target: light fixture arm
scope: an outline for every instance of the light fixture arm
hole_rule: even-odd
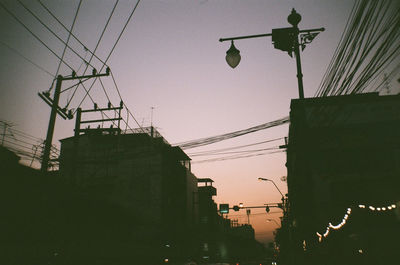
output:
[[[259,177],[261,178],[258,178],[259,180],[268,181],[272,182],[281,195],[283,200],[285,196],[283,194],[273,180],[264,178]]]
[[[285,51],[287,51],[291,57],[294,51],[296,60],[299,96],[300,100],[304,98],[303,83],[303,76],[301,68],[300,51],[299,46],[301,46],[303,51],[306,44],[310,43],[315,37],[320,32],[326,30],[323,28],[317,28],[313,29],[299,30],[298,25],[301,20],[301,15],[297,13],[295,9],[293,8],[291,13],[288,17],[288,22],[293,26],[290,28],[286,28],[274,29],[272,33],[253,35],[242,36],[226,38],[220,38],[219,41],[221,42],[228,41],[232,42],[231,48],[234,40],[255,38],[272,36],[273,43],[275,48]],[[240,61],[240,54],[238,57],[239,51],[236,53],[229,52],[232,50],[230,48],[227,53],[228,54],[226,58],[228,64],[234,69]],[[299,34],[301,38],[299,43]]]

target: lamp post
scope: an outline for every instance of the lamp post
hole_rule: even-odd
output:
[[[268,181],[272,182],[281,195],[282,196],[282,200],[283,206],[282,204],[283,214],[283,218],[281,222],[281,226],[279,227],[287,229],[288,233],[288,240],[289,252],[290,252],[291,252],[291,248],[293,243],[292,236],[292,228],[290,223],[288,219],[289,219],[289,206],[287,198],[285,200],[285,197],[273,180],[259,177],[258,180],[263,181]],[[289,253],[290,261],[291,265],[295,264],[293,255],[290,254],[292,253]]]
[[[277,190],[278,190],[282,197],[282,201],[284,202],[284,196],[283,194],[273,180],[259,177],[258,180],[263,181],[268,181],[272,182],[275,186]]]
[[[284,28],[272,29],[272,33],[253,35],[225,38],[220,38],[219,42],[231,41],[231,45],[229,49],[226,53],[226,60],[229,66],[235,68],[239,63],[241,59],[240,52],[234,45],[234,40],[253,38],[266,37],[272,36],[272,41],[274,45],[274,48],[287,52],[292,58],[292,54],[294,51],[296,60],[299,96],[300,100],[304,98],[304,94],[300,54],[300,45],[303,51],[307,43],[311,43],[312,41],[320,32],[326,30],[323,28],[309,29],[303,30],[299,30],[298,25],[301,20],[301,15],[296,12],[293,7],[291,14],[288,17],[288,22],[293,26],[288,28]],[[300,35],[300,41],[298,40]]]

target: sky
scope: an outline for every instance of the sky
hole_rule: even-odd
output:
[[[229,42],[219,42],[219,38],[269,33],[274,28],[290,27],[286,19],[293,7],[302,17],[299,28],[304,29],[325,27],[325,31],[321,33],[301,53],[305,97],[313,97],[337,46],[354,2],[350,0],[241,0],[168,0],[142,0],[138,5],[107,63],[110,67],[123,100],[135,117],[137,123],[130,116],[128,125],[133,128],[153,125],[170,144],[175,144],[190,140],[232,132],[276,120],[289,115],[291,99],[298,98],[295,60],[286,53],[274,48],[270,37],[239,40],[235,41],[236,48],[240,50],[242,59],[235,69],[230,68],[225,61],[226,52],[230,46]],[[45,140],[50,109],[37,94],[50,89],[60,61],[49,49],[61,56],[65,46],[15,0],[1,0],[0,13],[0,31],[2,35],[0,42],[0,120],[11,122],[14,128]],[[212,178],[217,189],[216,203],[242,204],[246,206],[261,206],[267,203],[280,202],[281,195],[272,182],[259,182],[258,177],[268,178],[274,181],[282,193],[287,193],[286,182],[280,179],[287,174],[285,165],[286,157],[284,152],[274,153],[238,159],[198,163],[215,156],[192,156],[192,172],[199,178]],[[89,49],[93,51],[114,5],[114,0],[86,0],[81,3],[72,32]],[[199,152],[241,146],[274,139],[280,140],[239,150],[250,150],[277,147],[284,144],[283,138],[289,134],[287,124],[199,148],[184,150],[189,156]],[[120,0],[96,52],[97,56],[105,61],[137,1]],[[264,209],[252,209],[249,219],[256,231],[256,239],[265,243],[273,240],[273,232],[277,227],[276,222],[266,222],[271,218],[280,223],[281,210],[273,209],[268,215]],[[68,29],[72,25],[80,0],[41,0]],[[19,0],[64,41],[68,39],[68,32],[61,27],[37,1]],[[59,146],[59,140],[73,135],[74,120],[65,120],[57,117],[53,143]],[[76,109],[84,97],[85,91],[80,87],[74,95],[72,88],[61,94],[60,105]],[[116,87],[111,77],[102,77],[102,81],[112,104],[118,105],[120,101]],[[64,59],[78,74],[82,74],[85,66],[82,59],[67,49]],[[99,107],[106,107],[108,100],[98,80],[91,90],[90,95]],[[90,55],[80,43],[71,38],[68,44],[87,61]],[[228,217],[245,224],[248,220],[245,211],[229,213]],[[10,11],[49,47],[47,48],[9,14],[4,7]],[[64,76],[71,75],[71,70],[63,64],[58,73]],[[84,109],[92,108],[93,104],[87,97],[80,106]],[[101,63],[94,58],[91,63],[100,71]],[[73,81],[63,81],[62,89],[72,85]]]

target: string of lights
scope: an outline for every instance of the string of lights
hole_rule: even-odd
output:
[[[333,225],[330,221],[328,224],[324,233],[322,233],[316,232],[317,237],[319,242],[322,242],[323,238],[327,238],[331,230],[331,229],[336,230],[338,230],[342,228],[346,223],[352,212],[352,208],[347,208],[346,214],[344,216],[342,220],[339,224],[335,225]],[[391,204],[387,204],[383,206],[375,206],[362,204],[358,205],[358,208],[368,210],[372,212],[383,212],[393,210],[397,208],[396,204],[392,203]]]

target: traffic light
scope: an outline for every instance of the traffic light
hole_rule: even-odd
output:
[[[220,213],[229,213],[229,204],[221,204],[220,203],[219,208]]]
[[[269,206],[266,206],[265,209],[268,214],[270,211],[270,210]]]
[[[239,211],[240,209],[240,207],[236,205],[235,206],[234,205],[232,209],[235,211]]]

